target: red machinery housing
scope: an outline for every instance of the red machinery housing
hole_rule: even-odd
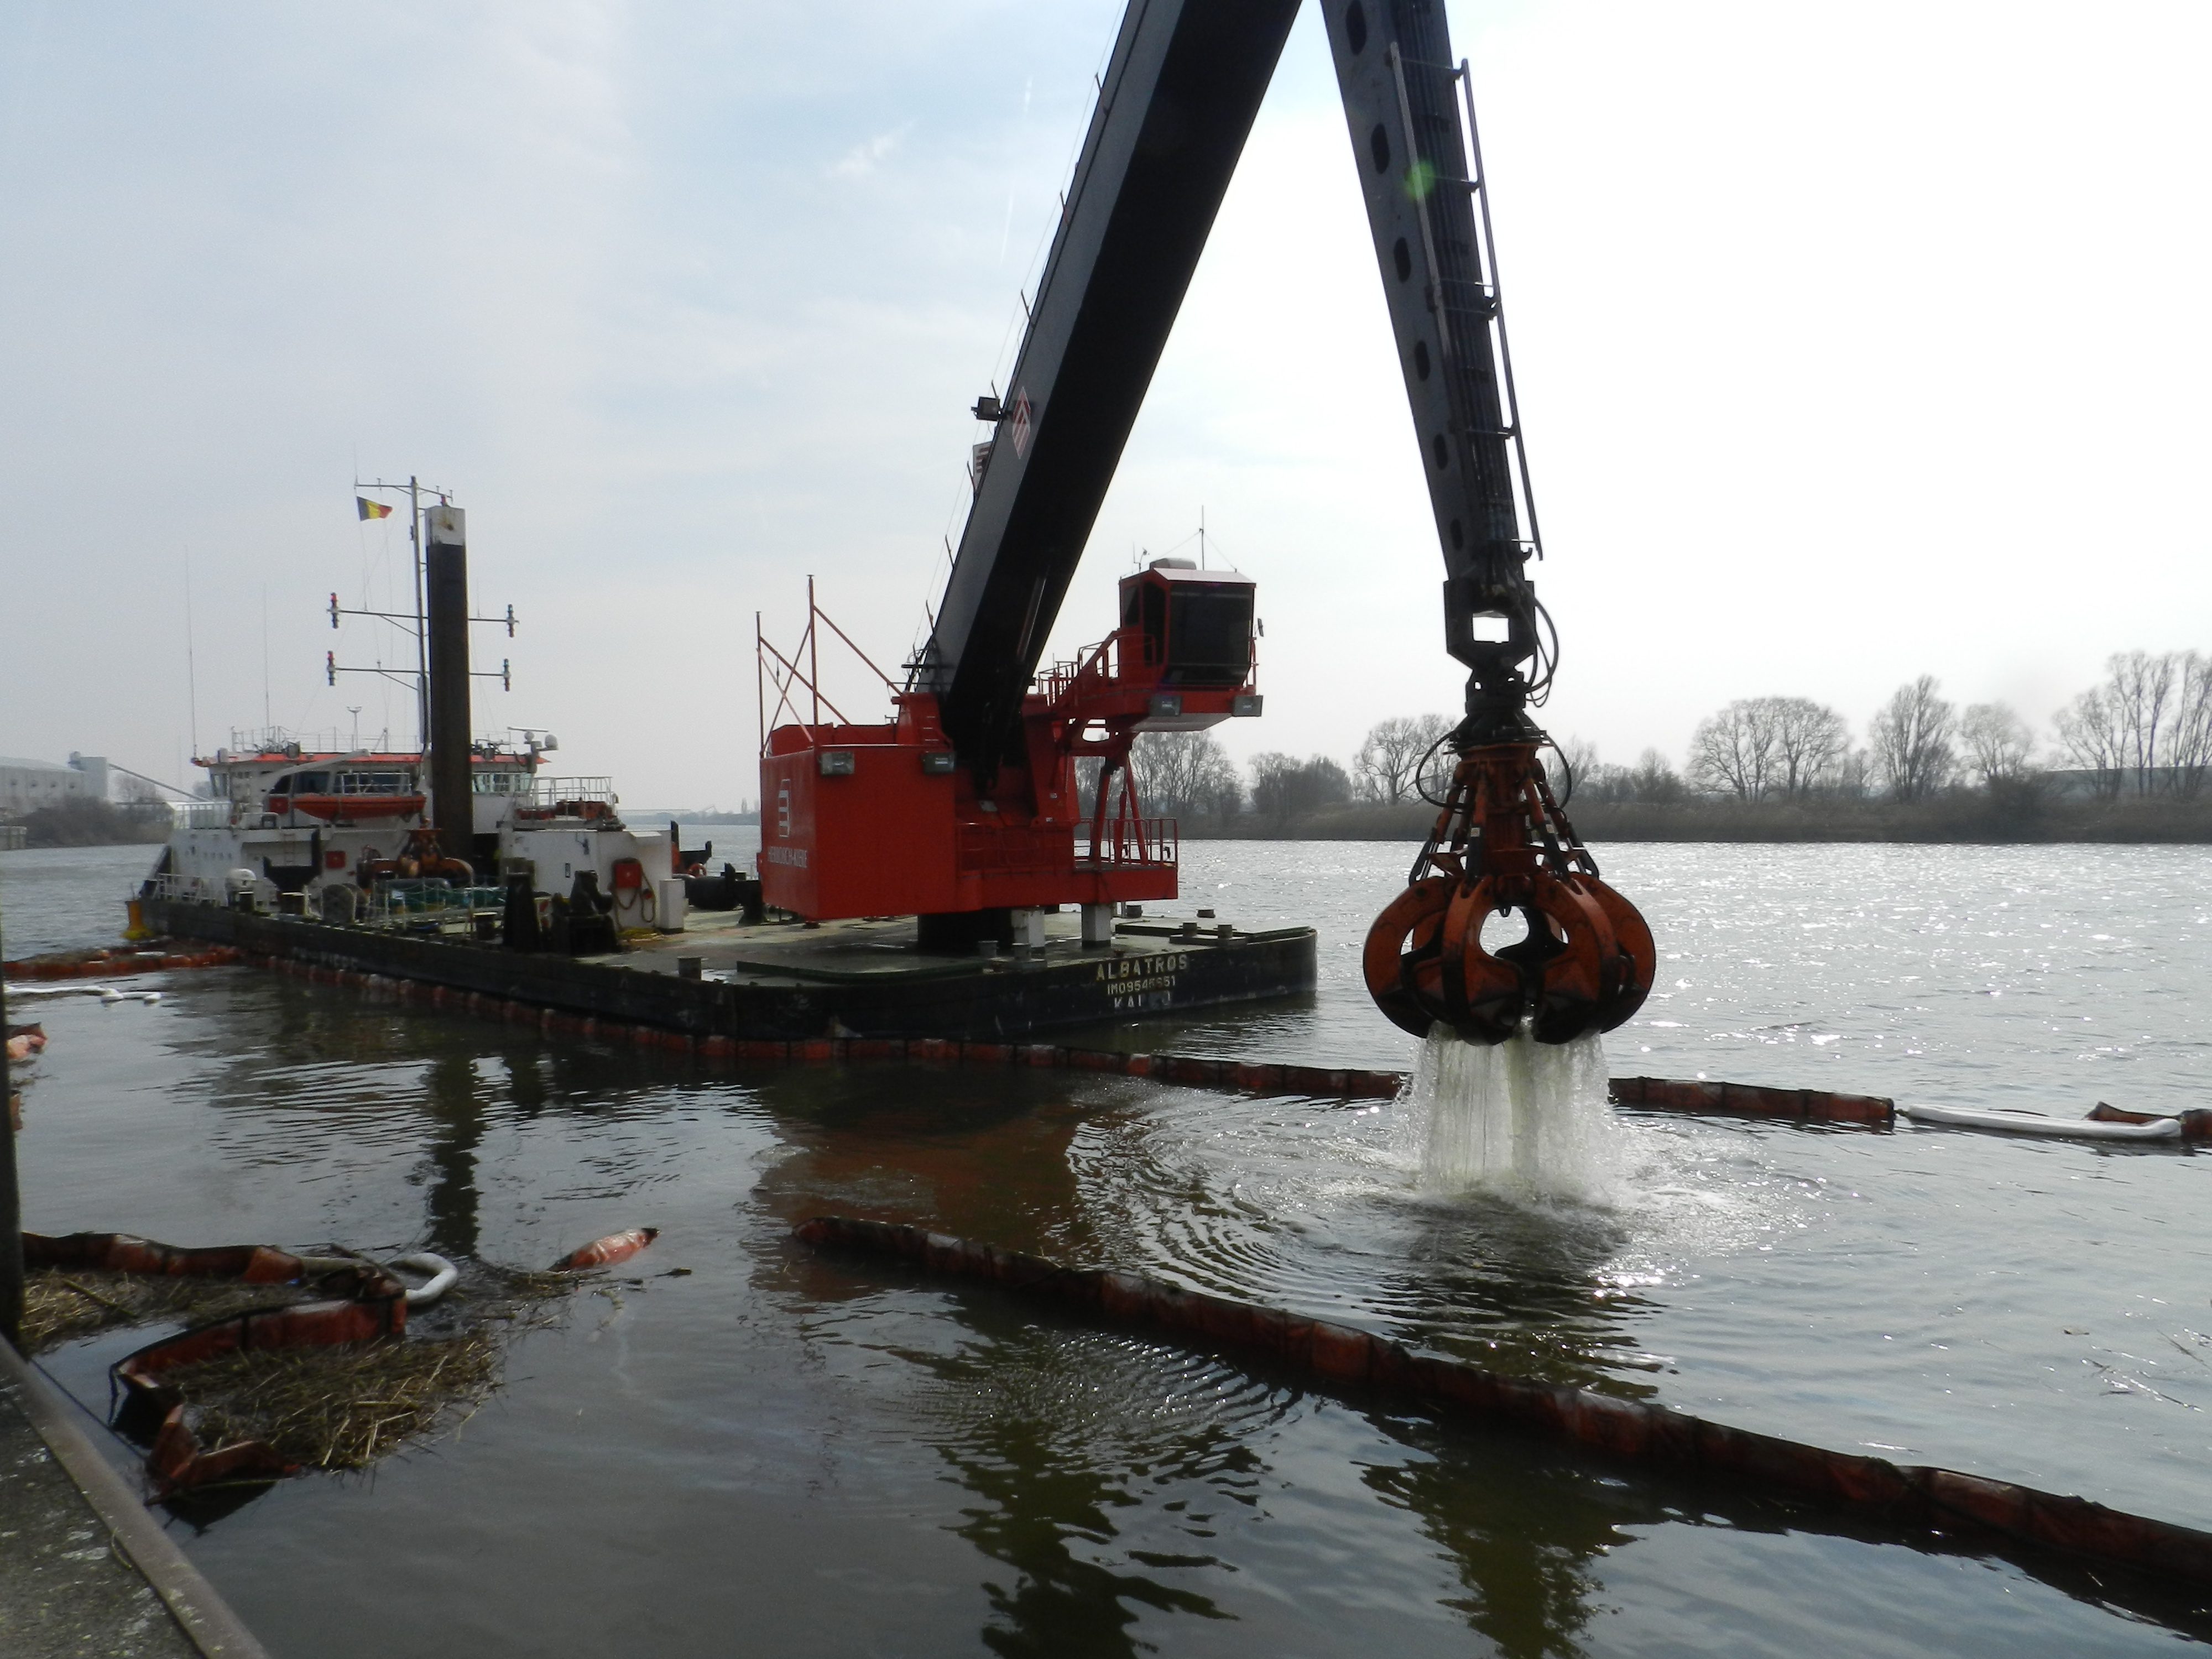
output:
[[[894,718],[878,725],[822,721],[815,652],[819,626],[842,634],[810,603],[809,631],[791,659],[761,641],[763,674],[778,688],[780,714],[802,690],[815,698],[816,719],[770,728],[761,762],[763,900],[811,920],[914,914],[924,916],[1175,898],[1179,852],[1174,820],[1144,817],[1127,759],[1138,733],[1202,730],[1233,717],[1258,715],[1262,700],[1253,690],[1255,583],[1232,570],[1199,571],[1188,560],[1162,559],[1121,582],[1121,626],[1105,640],[1041,674],[1022,705],[1020,753],[1005,758],[987,786],[961,763],[940,723],[937,694],[891,685]],[[1079,787],[1079,758],[1100,761],[1095,787]]]

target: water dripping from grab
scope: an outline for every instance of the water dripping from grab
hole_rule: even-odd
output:
[[[1445,1026],[1437,1025],[1425,1041],[1407,1092],[1407,1133],[1418,1139],[1422,1189],[1442,1195],[1483,1189],[1508,1196],[1608,1204],[1618,1201],[1627,1158],[1622,1127],[1608,1103],[1608,1075],[1601,1037],[1592,1032],[1565,1044],[1539,1044],[1524,1029],[1504,1044],[1481,1045],[1464,1042]]]

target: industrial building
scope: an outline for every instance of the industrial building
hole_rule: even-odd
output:
[[[58,805],[72,799],[107,799],[111,769],[105,757],[72,754],[67,764],[18,757],[0,757],[0,817],[16,818],[38,809]]]

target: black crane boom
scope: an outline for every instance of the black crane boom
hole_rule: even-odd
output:
[[[944,726],[963,763],[984,781],[1019,753],[1021,706],[1285,42],[1299,0],[1129,0],[1006,392],[977,411],[997,426],[915,686],[937,694]],[[1447,650],[1470,668],[1466,736],[1496,740],[1532,728],[1521,711],[1534,691],[1521,665],[1540,656],[1536,602],[1523,567],[1535,544],[1487,228],[1468,149],[1442,0],[1322,0],[1443,555]]]
[[[1443,0],[1323,0],[1323,13],[1447,571],[1444,594],[1447,651],[1471,669],[1468,708],[1490,741],[1528,723],[1520,712],[1532,690],[1518,665],[1538,654],[1537,607],[1524,562],[1537,550],[1486,210],[1477,216],[1485,181],[1469,176],[1468,138],[1460,119],[1465,68],[1453,64]]]
[[[986,778],[1018,750],[1021,706],[1293,21],[1299,0],[1131,0],[1110,59],[1002,405],[997,429],[916,683],[938,693],[943,725],[963,764]]]

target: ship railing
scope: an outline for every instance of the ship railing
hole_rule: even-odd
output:
[[[1173,867],[1180,862],[1177,821],[1172,818],[1130,818],[1109,821],[1094,843],[1091,823],[1079,823],[1076,829],[1076,854],[1079,864],[1110,867]]]
[[[176,902],[223,902],[226,896],[220,888],[202,877],[165,872],[149,878],[143,890],[146,896]]]
[[[538,778],[532,780],[531,799],[534,805],[546,805],[569,800],[590,800],[612,805],[617,801],[610,776],[580,776],[570,777]]]
[[[514,816],[520,820],[568,817],[599,820],[614,820],[618,799],[609,776],[562,778],[540,778],[531,780],[527,792],[517,795]]]
[[[248,756],[264,753],[336,754],[349,752],[359,746],[338,731],[308,732],[273,726],[261,728],[231,728],[229,748],[234,755]]]
[[[501,914],[505,902],[505,891],[497,886],[455,885],[443,878],[387,878],[374,882],[360,921],[368,926],[411,930],[442,929],[454,923],[466,928],[477,915]]]
[[[227,827],[232,820],[233,803],[222,799],[197,799],[171,804],[175,824],[179,829],[197,830]]]

